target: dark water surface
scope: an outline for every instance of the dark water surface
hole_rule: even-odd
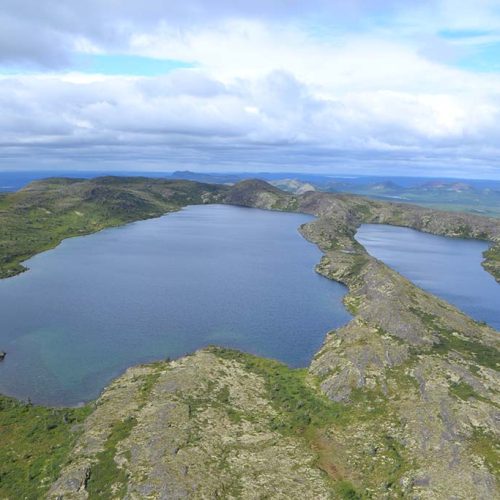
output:
[[[208,344],[223,345],[282,360],[292,366],[306,366],[320,346],[327,331],[351,319],[341,303],[345,288],[316,274],[313,267],[321,257],[320,251],[301,237],[297,230],[301,224],[312,219],[308,216],[226,206],[191,206],[163,217],[106,230],[93,235],[66,240],[56,249],[40,254],[26,262],[30,271],[0,282],[0,349],[8,352],[6,360],[0,364],[0,392],[43,404],[72,405],[96,397],[105,384],[127,367],[141,362],[179,356]]]
[[[386,225],[367,224],[361,226],[356,235],[357,241],[361,243],[371,255],[382,261],[423,289],[430,292],[454,305],[478,321],[484,321],[494,328],[500,331],[500,286],[491,275],[484,270],[481,265],[483,258],[482,254],[489,246],[486,242],[445,237],[428,234],[411,229]]]

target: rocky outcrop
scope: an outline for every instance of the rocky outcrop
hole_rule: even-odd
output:
[[[278,412],[271,403],[264,379],[236,359],[223,358],[208,349],[174,362],[132,368],[107,388],[96,403],[96,410],[85,422],[85,429],[58,481],[51,488],[47,498],[59,499],[114,498],[294,498],[314,499],[330,498],[332,491],[328,478],[316,465],[316,455],[299,436],[285,436],[276,430],[274,422]],[[109,478],[109,482],[100,480],[99,476]]]

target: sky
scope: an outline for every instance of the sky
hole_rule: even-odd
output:
[[[169,171],[173,170],[222,171],[279,171],[306,173],[439,176],[500,179],[500,0],[328,0],[210,0],[148,0],[2,0],[0,8],[0,170],[28,169]]]

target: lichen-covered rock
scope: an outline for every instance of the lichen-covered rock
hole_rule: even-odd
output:
[[[319,499],[332,497],[332,488],[327,477],[316,465],[316,455],[300,437],[284,436],[271,427],[271,423],[277,414],[270,401],[263,379],[235,360],[224,359],[208,351],[199,351],[194,355],[175,361],[130,369],[105,390],[97,402],[96,410],[86,423],[85,430],[60,477],[50,490],[48,497],[67,499],[91,498],[99,493],[103,498],[155,498],[302,498]],[[117,441],[112,436],[117,424],[125,421],[133,422],[128,432]],[[101,483],[94,475],[105,475],[104,469],[115,470],[110,476],[117,481],[113,484]]]

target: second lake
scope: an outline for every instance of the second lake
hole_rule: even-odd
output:
[[[369,253],[389,266],[413,282],[421,288],[441,298],[454,305],[477,321],[484,321],[494,328],[500,331],[500,286],[495,280],[481,265],[483,258],[482,253],[490,247],[486,242],[433,235],[402,227],[373,224],[366,224],[359,227],[356,238]]]

